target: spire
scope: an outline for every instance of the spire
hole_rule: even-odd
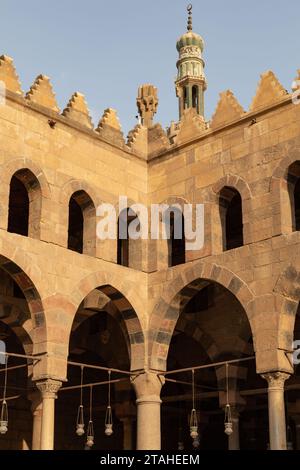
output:
[[[188,14],[187,31],[192,31],[192,4],[189,4],[187,7]]]
[[[193,107],[200,116],[204,116],[204,93],[207,86],[204,71],[204,61],[202,57],[202,53],[204,48],[204,42],[201,36],[193,31],[192,22],[192,3],[187,6],[188,17],[187,26],[187,32],[182,35],[177,42],[176,47],[179,54],[179,59],[177,62],[177,67],[178,71],[175,83],[176,87],[176,94],[179,99],[179,113],[181,119],[185,110]]]

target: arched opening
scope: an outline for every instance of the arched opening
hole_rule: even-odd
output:
[[[192,107],[198,110],[199,103],[198,102],[199,98],[198,87],[199,86],[195,85],[192,88]]]
[[[224,410],[227,400],[226,385],[226,365],[216,366],[212,364],[251,357],[254,355],[251,329],[246,313],[237,298],[227,289],[215,282],[199,279],[184,287],[174,301],[180,312],[170,343],[167,361],[167,371],[179,371],[174,374],[166,375],[166,382],[162,390],[162,450],[180,449],[190,451],[197,449],[204,450],[224,450],[229,448],[232,442],[224,432]],[[255,361],[251,359],[244,362],[228,365],[228,396],[231,409],[239,411],[239,448],[244,449],[267,449],[268,439],[268,401],[264,380],[256,374]],[[192,370],[181,369],[212,365],[195,372],[195,408],[197,412],[199,439],[192,439],[190,435],[190,416],[193,405],[192,382]],[[253,389],[258,394],[252,394]]]
[[[83,384],[99,384],[93,387],[93,393],[92,414],[95,436],[93,449],[111,451],[123,449],[128,450],[135,448],[136,432],[135,394],[131,386],[129,376],[115,371],[111,372],[111,403],[113,419],[113,434],[109,437],[105,435],[105,418],[108,401],[108,384],[98,385],[102,382],[108,382],[108,370],[100,370],[99,367],[124,371],[129,371],[131,363],[131,347],[130,342],[134,340],[127,323],[134,318],[135,313],[130,304],[120,292],[108,285],[96,289],[86,296],[80,305],[73,322],[69,345],[69,361],[89,365],[94,365],[95,369],[87,367],[83,367]],[[60,390],[56,406],[56,422],[55,449],[62,450],[81,450],[86,449],[87,432],[82,436],[76,435],[76,429],[77,413],[80,402],[80,389],[63,390],[65,388],[81,385],[81,367],[68,364],[68,383]],[[83,399],[85,431],[89,420],[89,407],[90,387],[83,387]]]
[[[296,231],[300,231],[300,178],[298,178],[297,182],[295,185],[294,194],[295,214],[295,229]]]
[[[294,348],[295,350],[293,359],[294,367],[294,375],[292,375],[288,383],[285,387],[285,401],[286,413],[287,435],[287,445],[289,450],[300,450],[300,416],[298,412],[299,400],[300,374],[300,304],[299,302],[295,320],[293,340],[294,338]]]
[[[183,89],[183,93],[184,97],[183,95],[184,103],[184,109],[187,109],[188,107],[188,87],[185,86]]]
[[[25,236],[29,236],[33,238],[39,238],[40,234],[41,202],[41,190],[39,182],[33,173],[28,169],[23,169],[18,171],[12,176],[10,184],[8,219],[8,232],[14,233]]]
[[[298,161],[289,166],[287,178],[288,190],[290,202],[291,211],[292,231],[300,231],[300,162]]]
[[[34,388],[29,371],[31,362],[22,357],[9,356],[7,364],[7,381],[6,398],[8,410],[8,419],[7,432],[0,435],[0,450],[26,450],[31,449],[32,443],[32,429],[33,423],[31,393]],[[6,264],[3,258],[0,270],[0,339],[5,345],[5,352],[19,355],[32,354],[32,342],[26,330],[31,322],[31,316],[28,303],[22,290],[12,277],[16,275],[20,277],[21,270],[19,271],[16,265],[8,260]],[[2,405],[5,380],[5,369],[6,367],[1,354],[0,359],[0,406]],[[31,290],[32,300],[34,295],[34,290]],[[3,345],[1,345],[1,352],[4,348]],[[13,274],[9,274],[9,269]]]
[[[164,222],[166,226],[167,230],[168,240],[168,263],[169,267],[178,266],[176,265],[184,264],[186,260],[185,239],[185,231],[184,216],[181,210],[175,207],[172,207],[164,213]]]
[[[243,238],[243,223],[242,200],[240,193],[234,188],[226,186],[221,190],[219,198],[219,206],[222,228],[223,250],[226,251],[243,246],[244,241]]]
[[[68,249],[81,253],[87,254],[91,256],[95,256],[96,238],[96,212],[94,204],[91,199],[85,191],[80,190],[74,193],[71,197],[69,203],[68,234]]]
[[[140,230],[140,224],[138,216],[130,209],[128,208],[123,210],[119,216],[118,223],[118,233],[117,256],[117,263],[122,266],[136,268],[140,265],[142,253],[141,252],[142,247],[140,239],[135,240],[130,237],[129,230],[130,224],[134,223],[137,231]]]

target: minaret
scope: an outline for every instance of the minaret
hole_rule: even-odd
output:
[[[192,6],[190,3],[187,8],[188,14],[187,32],[178,39],[176,47],[179,53],[179,59],[177,63],[178,74],[175,82],[176,88],[176,94],[179,99],[179,115],[181,119],[184,109],[195,108],[198,114],[204,117],[204,91],[206,90],[207,86],[204,70],[205,65],[202,58],[202,54],[204,47],[204,42],[201,36],[192,31]]]

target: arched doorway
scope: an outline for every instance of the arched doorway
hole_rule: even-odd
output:
[[[189,296],[180,312],[170,344],[167,365],[167,371],[177,370],[229,361],[228,369],[229,401],[232,412],[239,413],[240,447],[246,449],[266,449],[268,436],[268,408],[267,395],[263,394],[257,399],[251,398],[251,408],[247,398],[251,389],[265,389],[265,383],[255,372],[255,360],[240,362],[229,362],[254,356],[250,325],[245,312],[237,298],[227,289],[217,283],[202,280],[194,291],[190,291]],[[170,375],[166,374],[166,383],[162,390],[162,449],[175,449],[181,445],[189,452],[199,445],[200,450],[227,449],[230,444],[224,432],[224,409],[227,401],[226,390],[226,369],[225,365],[208,367],[195,372],[195,389],[199,428],[199,443],[194,441],[189,434],[189,418],[192,408],[192,370],[185,371]]]
[[[117,450],[124,449],[129,450],[135,448],[136,434],[136,422],[135,395],[130,383],[130,371],[132,364],[131,356],[133,347],[143,343],[143,335],[141,331],[137,331],[138,320],[135,312],[129,301],[117,289],[110,285],[96,288],[84,298],[79,307],[73,322],[69,345],[68,370],[68,382],[60,391],[56,406],[56,422],[55,449],[89,449],[86,445],[87,436],[86,432],[89,419],[89,402],[91,387],[93,391],[93,401],[92,405],[95,439],[93,449],[98,450]],[[111,378],[111,401],[113,421],[113,434],[108,437],[105,433],[105,421],[108,402],[108,384],[102,382],[106,382]],[[83,386],[82,391],[84,414],[85,432],[83,436],[76,435],[76,427],[78,408],[81,403],[80,394],[81,374],[83,374]],[[112,371],[109,376],[108,369]],[[85,364],[80,366],[74,364]]]
[[[219,266],[200,263],[192,268],[188,268],[165,288],[161,298],[152,311],[161,313],[153,316],[152,323],[151,366],[157,370],[166,370],[165,376],[166,382],[161,392],[162,404],[162,448],[168,450],[178,449],[180,441],[187,450],[195,449],[190,434],[189,423],[192,407],[192,369],[195,369],[195,388],[200,434],[199,449],[223,449],[227,448],[256,449],[267,449],[269,440],[268,423],[268,395],[265,381],[256,372],[256,364],[252,339],[252,325],[247,312],[248,301],[252,302],[253,295],[246,285],[231,272]],[[227,403],[227,382],[228,384],[228,399],[232,413],[240,428],[238,441],[227,437],[224,432],[225,407]],[[187,285],[185,279],[192,279]],[[228,374],[225,370],[228,362]],[[196,366],[201,366],[199,372]]]
[[[4,362],[1,355],[0,376],[0,405],[2,405],[5,385],[5,376],[7,376],[6,398],[8,409],[8,429],[6,433],[0,435],[0,450],[29,450],[34,445],[33,438],[33,415],[38,404],[36,398],[39,394],[32,381],[32,366],[33,362],[30,358],[33,352],[33,344],[31,334],[36,320],[32,321],[32,301],[37,308],[39,298],[38,293],[28,277],[17,265],[6,258],[0,256],[0,339],[6,352],[8,356]]]

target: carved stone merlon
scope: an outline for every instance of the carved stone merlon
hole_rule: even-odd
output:
[[[141,124],[149,129],[153,124],[153,119],[154,115],[157,111],[158,101],[157,92],[157,88],[150,84],[146,84],[139,87],[138,91],[137,104],[139,113],[141,117]]]
[[[56,112],[59,112],[59,108],[57,104],[55,95],[52,88],[49,77],[41,74],[35,80],[33,84],[30,88],[26,95],[26,99],[30,102],[37,104]]]
[[[0,55],[0,81],[4,82],[6,89],[22,96],[22,92],[20,82],[14,66],[13,61],[11,57],[4,55]]]

